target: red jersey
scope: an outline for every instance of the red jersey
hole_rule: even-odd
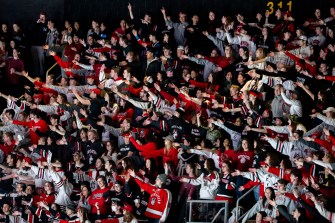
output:
[[[166,219],[168,215],[172,201],[172,196],[171,192],[166,189],[158,188],[148,183],[143,182],[140,178],[136,176],[135,180],[140,187],[145,191],[150,194],[150,195],[147,208],[145,214],[147,217],[156,219],[160,219],[160,221],[165,222]]]

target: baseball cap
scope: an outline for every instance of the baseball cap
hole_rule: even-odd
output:
[[[328,107],[327,109],[323,110],[323,113],[330,112],[335,112],[335,108],[333,107]]]
[[[32,164],[32,159],[29,157],[24,157],[23,160],[29,164]]]
[[[96,88],[95,89],[91,89],[91,92],[93,92],[98,95],[100,95],[101,92],[100,89]]]
[[[157,176],[158,177],[156,178],[161,180],[163,184],[166,183],[167,177],[167,175],[165,174],[160,174]]]
[[[172,142],[174,141],[174,139],[172,135],[168,135],[168,136],[162,138],[168,140]]]
[[[131,212],[133,211],[133,207],[130,205],[125,203],[123,207],[122,206],[122,210],[125,210]]]
[[[300,40],[307,41],[307,36],[303,35],[301,35],[298,39]]]

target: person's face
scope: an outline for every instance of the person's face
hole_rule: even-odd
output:
[[[8,204],[4,204],[2,208],[2,209],[4,213],[8,213],[10,210],[10,206]]]
[[[330,38],[334,38],[334,34],[333,30],[329,29],[328,30],[328,35]]]
[[[195,14],[192,18],[192,22],[196,24],[199,22],[199,17],[196,15]]]
[[[277,9],[279,10],[276,10],[275,15],[277,17],[281,17],[282,13],[281,10]]]
[[[283,123],[281,119],[277,118],[275,120],[275,125],[278,126],[282,126]]]
[[[180,22],[183,23],[186,21],[186,15],[182,14],[180,14],[179,17]]]
[[[262,18],[262,14],[261,13],[257,13],[256,15],[256,19],[261,20]]]
[[[122,123],[122,127],[127,130],[130,128],[130,123],[127,122],[127,120],[124,120]]]
[[[47,191],[47,192],[52,190],[52,188],[50,184],[49,183],[45,183],[44,186],[44,190]]]
[[[87,135],[85,131],[81,131],[80,134],[80,138],[82,139],[86,139]]]
[[[93,29],[94,29],[98,28],[99,24],[95,21],[92,21],[91,25]]]
[[[237,78],[237,80],[240,84],[244,83],[244,79],[243,75],[239,74]]]
[[[180,49],[177,49],[177,57],[182,57],[180,56],[184,55],[184,51]]]
[[[39,19],[41,23],[45,23],[46,17],[45,15],[41,14],[40,13]]]
[[[129,144],[130,143],[129,136],[125,136],[127,137],[124,137],[124,140],[125,144]]]
[[[8,30],[8,28],[6,24],[2,24],[2,30],[3,32],[7,32]]]
[[[236,96],[238,91],[237,90],[236,88],[232,87],[230,89],[230,95],[232,96]]]
[[[80,55],[78,54],[76,54],[74,58],[75,61],[79,62],[80,60]]]
[[[170,146],[172,142],[170,140],[166,139],[164,141],[165,146]]]
[[[215,13],[213,12],[209,12],[209,20],[213,21],[215,18]]]
[[[28,194],[32,194],[33,192],[33,188],[31,186],[27,186],[25,192]]]
[[[292,214],[295,219],[298,219],[299,218],[301,214],[299,213],[298,209],[296,209],[292,212],[294,213]]]
[[[286,189],[284,184],[278,183],[277,186],[279,191],[285,191]]]
[[[222,163],[221,169],[223,173],[226,173],[228,171],[228,167],[226,163]]]
[[[9,164],[13,162],[13,157],[11,155],[7,155],[6,159],[6,163]]]
[[[93,43],[93,36],[92,38],[91,36],[87,38],[87,41],[89,45],[92,45]]]
[[[130,78],[130,73],[125,69],[123,73],[123,78],[126,79]]]
[[[112,149],[112,144],[109,142],[107,142],[106,145],[106,149],[109,151],[113,150]]]
[[[161,187],[162,187],[163,182],[158,178],[156,178],[155,185],[160,188]]]
[[[316,18],[320,18],[321,14],[321,13],[320,9],[316,9],[315,12],[315,14]]]
[[[267,199],[271,199],[272,191],[270,189],[266,189],[265,192],[265,196]]]
[[[252,124],[253,126],[253,119],[251,117],[247,117],[247,124],[251,126]]]
[[[4,134],[3,136],[3,140],[6,142],[10,141],[10,138],[6,135],[8,134]]]
[[[119,184],[115,184],[114,187],[115,191],[119,193],[120,192],[122,191],[122,186]]]
[[[16,58],[19,56],[18,52],[15,48],[13,51],[13,57]],[[15,46],[15,43],[14,44]]]
[[[13,24],[13,31],[15,32],[19,32],[19,26],[17,24]]]
[[[227,20],[225,16],[222,16],[221,20],[222,24],[226,24],[227,22]]]
[[[99,159],[97,159],[95,165],[95,166],[97,169],[101,169],[103,165],[102,161]]]
[[[23,188],[21,184],[17,184],[16,187],[16,192],[22,192],[23,190]]]
[[[47,24],[48,28],[49,29],[53,29],[54,27],[54,23],[50,21],[49,20]]]
[[[78,22],[75,22],[74,24],[74,28],[77,30],[79,30],[80,26]]]
[[[88,132],[88,139],[90,140],[94,140],[95,138],[95,134],[92,132]]]
[[[123,27],[127,26],[126,25],[126,24],[125,20],[121,20],[120,22],[120,26]]]
[[[73,161],[79,161],[80,159],[80,158],[79,154],[75,153],[74,155],[73,153]]]
[[[268,30],[265,28],[262,29],[262,34],[263,36],[267,36],[268,34]]]
[[[146,53],[146,58],[149,59],[153,59],[153,55],[154,55],[152,52],[148,51]]]
[[[104,188],[105,187],[104,182],[100,177],[97,181],[98,185],[100,188]]]
[[[146,168],[149,169],[151,168],[151,160],[147,159],[145,163]]]
[[[216,50],[212,50],[211,53],[211,57],[216,57],[218,54]]]
[[[197,90],[196,95],[197,98],[202,98],[202,94],[201,90]]]
[[[274,92],[276,96],[279,96],[281,93],[280,87],[279,86],[275,86],[275,88]]]
[[[315,30],[316,35],[318,35],[322,34],[322,29],[320,27],[316,27]]]
[[[100,30],[103,31],[107,28],[106,27],[104,23],[101,23],[100,26]]]
[[[191,165],[187,165],[185,171],[186,169],[186,173],[189,174],[190,174],[192,170],[190,166]]]
[[[256,215],[256,222],[262,222],[263,217],[261,213],[258,212]]]
[[[243,48],[240,48],[239,51],[239,56],[244,57],[245,56],[245,52]]]
[[[55,125],[59,124],[57,122],[57,119],[51,118],[50,119],[51,125],[55,126]]]
[[[284,34],[284,38],[285,40],[289,40],[291,37],[291,33],[289,32],[285,32]]]
[[[319,70],[321,73],[325,73],[327,70],[327,65],[323,63],[321,63],[319,69]]]
[[[242,143],[242,148],[245,150],[249,149],[248,148],[248,142],[245,140],[243,140]]]
[[[147,14],[144,16],[144,20],[149,23],[151,23],[151,16]]]

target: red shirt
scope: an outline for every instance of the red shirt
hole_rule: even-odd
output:
[[[163,158],[163,164],[164,164],[169,161],[172,161],[174,164],[174,166],[178,166],[178,150],[174,148],[172,148],[168,151],[164,151],[166,150],[164,148],[159,150],[153,151],[146,151],[141,153],[145,156],[151,157],[155,157],[162,156]]]
[[[254,153],[251,151],[241,151],[236,154],[237,158],[237,169],[241,171],[248,171],[248,169],[252,167],[254,157]]]
[[[103,189],[101,189],[99,188],[93,191],[91,196],[88,199],[88,203],[91,205],[92,209],[92,214],[96,214],[97,213],[97,209],[96,208],[95,203],[98,202],[98,205],[100,209],[100,213],[103,214],[107,214],[109,210],[110,205],[106,202],[106,198],[103,197],[103,194],[109,191],[109,188],[107,187]]]

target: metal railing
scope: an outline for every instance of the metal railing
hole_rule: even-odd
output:
[[[244,198],[255,189],[258,185],[255,186],[250,189],[239,198],[236,203],[236,209],[235,207],[236,213],[236,221],[238,222],[245,216],[247,212],[246,212],[241,216],[239,218],[239,213],[240,213],[239,209],[239,205],[240,201]]]
[[[46,74],[46,78],[49,74],[49,73],[58,63],[57,62],[51,66],[47,71]]]
[[[189,210],[188,219],[186,219],[186,222],[189,223],[209,223],[206,221],[207,222],[192,221],[192,208],[193,204],[197,203],[204,204],[224,204],[224,206],[220,208],[220,209],[216,214],[212,220],[210,221],[211,223],[215,222],[222,212],[224,211],[224,221],[222,222],[226,223],[228,219],[228,201],[210,200],[190,200],[186,203],[189,204]],[[188,206],[187,204],[186,209]]]

